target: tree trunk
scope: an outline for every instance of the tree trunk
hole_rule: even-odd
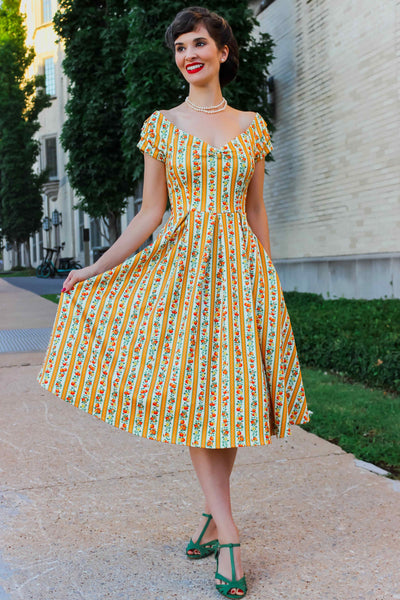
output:
[[[109,241],[110,247],[114,243],[121,233],[121,229],[120,214],[116,213],[109,213],[107,218],[108,224],[108,231]]]
[[[18,264],[18,246],[14,241],[11,254],[11,270],[13,270]]]
[[[30,243],[28,239],[24,244],[24,253],[25,251],[24,258],[25,267],[32,268],[30,250]]]

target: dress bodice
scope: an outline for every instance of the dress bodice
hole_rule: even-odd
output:
[[[144,123],[138,147],[144,152],[165,163],[168,192],[171,205],[171,217],[176,223],[187,211],[194,210],[222,213],[238,212],[245,213],[246,192],[255,168],[255,162],[263,158],[272,148],[269,132],[264,120],[258,112],[247,129],[221,147],[214,147],[196,136],[182,130],[164,116],[160,111],[156,110]]]

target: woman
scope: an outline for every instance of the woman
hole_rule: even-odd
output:
[[[94,265],[70,273],[64,284],[62,300],[47,354],[39,379],[42,385],[76,406],[121,429],[159,441],[189,445],[191,458],[205,497],[204,514],[185,552],[190,559],[199,559],[215,552],[217,560],[216,587],[226,598],[244,597],[247,589],[240,557],[239,533],[231,512],[230,477],[238,447],[269,444],[273,433],[282,438],[290,433],[289,424],[305,423],[309,420],[294,338],[277,274],[271,262],[267,215],[263,200],[264,158],[272,148],[266,123],[258,113],[240,111],[226,104],[220,88],[234,78],[238,65],[238,47],[227,21],[204,8],[194,7],[180,11],[166,32],[166,42],[174,51],[175,63],[190,87],[185,102],[169,110],[156,110],[144,123],[138,147],[144,152],[145,168],[142,209],[115,243]],[[169,195],[172,214],[152,244],[128,259],[161,222]]]

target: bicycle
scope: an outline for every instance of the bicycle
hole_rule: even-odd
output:
[[[46,254],[43,260],[38,266],[36,270],[36,277],[43,278],[55,277],[55,275],[63,275],[68,273],[73,269],[81,269],[82,265],[72,257],[60,257],[61,250],[65,247],[65,243],[54,248],[44,248]],[[53,259],[53,255],[55,254],[54,262]]]

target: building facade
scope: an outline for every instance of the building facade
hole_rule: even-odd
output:
[[[104,230],[99,219],[92,219],[80,209],[76,210],[77,197],[69,182],[65,167],[67,162],[67,157],[60,142],[60,137],[66,117],[65,106],[68,99],[68,81],[62,69],[64,54],[63,45],[58,42],[52,21],[58,6],[57,0],[21,0],[20,11],[26,16],[27,38],[26,43],[28,47],[34,47],[36,55],[28,76],[36,74],[45,74],[46,90],[51,97],[51,105],[39,114],[40,128],[37,136],[40,141],[41,151],[36,167],[39,171],[49,167],[49,181],[43,186],[43,204],[44,216],[42,229],[31,237],[30,246],[31,264],[35,267],[40,263],[48,248],[55,248],[63,244],[61,256],[75,258],[83,265],[94,260],[99,248],[107,247],[109,241],[101,234]],[[140,209],[141,197],[128,199],[127,209],[121,218],[121,228],[125,228],[127,224]],[[16,260],[16,249],[7,246],[3,253],[5,270],[11,269]],[[89,239],[85,254],[85,229]],[[138,250],[150,242],[153,238],[149,238]]]
[[[276,44],[275,57],[269,73],[273,76],[276,111],[273,154],[275,162],[269,163],[264,196],[270,223],[272,256],[285,290],[322,293],[326,297],[349,297],[359,298],[400,297],[400,85],[399,55],[400,43],[400,1],[348,0],[274,0],[252,3],[263,31],[269,32]]]

